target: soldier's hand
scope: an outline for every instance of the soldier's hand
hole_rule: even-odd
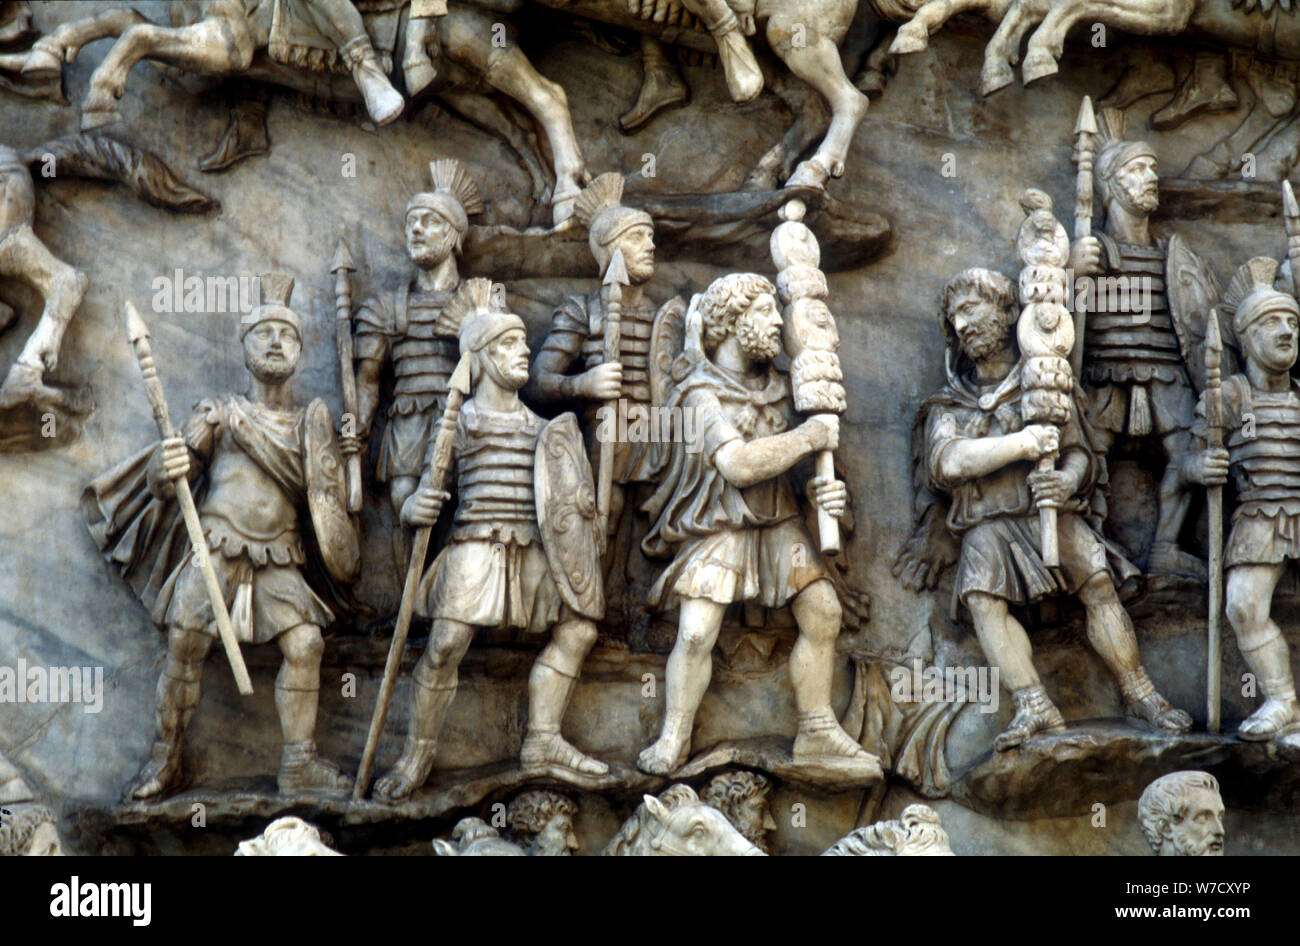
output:
[[[1020,433],[1025,449],[1026,459],[1035,460],[1058,452],[1060,432],[1058,428],[1052,425],[1043,425],[1034,424],[1025,427]]]
[[[442,507],[450,494],[446,491],[427,488],[418,488],[403,504],[400,517],[403,525],[412,528],[432,527],[439,518]]]
[[[344,434],[340,433],[338,437],[339,451],[345,459],[358,454],[363,450],[364,440],[354,433]]]
[[[848,499],[848,492],[845,482],[829,477],[817,476],[808,481],[808,491],[816,503],[830,515],[835,518],[841,518],[846,510]]]
[[[1073,494],[1076,485],[1074,476],[1067,471],[1052,470],[1050,471],[1035,471],[1029,474],[1027,478],[1036,507],[1060,508]]]
[[[801,428],[809,435],[814,453],[827,450],[833,451],[837,449],[839,444],[839,416],[832,414],[820,414],[812,416],[802,424]]]
[[[1211,448],[1192,456],[1188,477],[1195,482],[1210,487],[1220,486],[1226,483],[1229,470],[1229,454],[1227,450],[1222,448]]]
[[[579,393],[588,398],[596,400],[614,400],[620,397],[622,390],[622,365],[617,362],[599,365],[585,372],[579,379]]]
[[[162,461],[164,474],[170,480],[176,481],[188,477],[191,467],[188,446],[183,438],[178,436],[162,440]]]
[[[1102,273],[1102,245],[1098,238],[1090,235],[1078,239],[1071,245],[1070,256],[1070,265],[1076,276],[1087,276]]]

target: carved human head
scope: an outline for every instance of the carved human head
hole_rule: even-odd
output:
[[[749,771],[737,771],[716,775],[701,793],[701,800],[722,812],[736,829],[750,842],[768,854],[768,836],[777,826],[770,810],[768,799],[772,785],[764,775]]]
[[[57,828],[57,819],[54,812],[43,804],[11,804],[0,823],[0,856],[34,855],[43,856],[63,856],[63,851]]]
[[[476,385],[485,374],[506,389],[517,390],[527,384],[529,355],[524,322],[515,314],[505,311],[503,293],[499,293],[488,279],[475,278],[466,281],[458,290],[448,307],[448,315],[459,327],[459,345],[462,356],[472,357],[471,383]]]
[[[1147,216],[1155,212],[1159,205],[1157,158],[1153,148],[1145,141],[1124,141],[1106,145],[1097,161],[1098,180],[1107,206],[1117,205],[1134,215]]]
[[[616,250],[622,250],[630,281],[634,284],[646,283],[653,275],[654,264],[653,219],[646,212],[622,205],[623,179],[618,173],[610,172],[599,176],[580,194],[575,203],[575,217],[588,228],[589,246],[603,276]]]
[[[710,355],[730,337],[734,335],[742,351],[753,360],[759,362],[771,361],[780,353],[782,320],[773,284],[763,276],[751,273],[732,273],[714,280],[702,295],[699,305],[702,324],[702,340],[705,353]]]
[[[473,179],[456,160],[441,160],[429,164],[435,190],[415,194],[408,202],[405,214],[405,231],[408,253],[415,264],[427,270],[437,266],[454,253],[459,253],[469,225],[468,216],[483,212],[484,205]]]
[[[1015,287],[1011,280],[999,273],[983,268],[968,268],[951,279],[943,291],[940,319],[941,328],[949,345],[959,344],[963,355],[974,361],[981,361],[1006,348],[1010,343],[1010,326],[1017,320]]]
[[[1274,289],[1277,261],[1267,257],[1255,257],[1239,268],[1224,295],[1224,309],[1232,315],[1231,327],[1247,358],[1269,372],[1278,374],[1288,372],[1296,362],[1300,337],[1300,306],[1291,295]]]
[[[1162,856],[1219,856],[1223,854],[1224,831],[1223,818],[1225,809],[1221,799],[1217,780],[1209,773],[1198,771],[1180,771],[1163,776],[1147,786],[1139,800],[1138,817],[1143,833],[1156,854]]]
[[[567,856],[581,849],[574,830],[573,819],[577,812],[577,805],[569,798],[553,791],[533,790],[521,794],[511,801],[506,815],[514,836],[534,856]]]
[[[301,354],[301,337],[298,317],[288,306],[294,284],[292,277],[277,273],[259,276],[259,287],[262,303],[241,318],[240,333],[244,349],[245,365],[254,377],[264,383],[276,383],[285,381],[293,375]]]

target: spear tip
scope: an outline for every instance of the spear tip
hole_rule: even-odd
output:
[[[628,286],[630,282],[623,254],[621,248],[616,248],[611,258],[603,280],[605,285],[613,285]]]
[[[125,306],[128,339],[133,345],[142,339],[150,339],[150,332],[147,325],[132,302],[127,299]]]
[[[336,273],[342,270],[355,271],[356,267],[344,236],[340,235],[339,241],[330,267],[330,271]]]
[[[466,351],[460,358],[449,380],[449,389],[457,391],[464,397],[469,397],[471,393],[471,370],[472,354]]]
[[[1283,198],[1284,212],[1287,218],[1293,220],[1300,216],[1300,203],[1298,203],[1290,180],[1283,179]]]
[[[1222,351],[1222,338],[1219,326],[1217,309],[1211,309],[1206,328],[1206,340],[1207,362],[1210,360],[1208,356],[1212,355],[1216,364]]]
[[[1090,96],[1085,95],[1081,104],[1075,128],[1075,135],[1084,134],[1095,135],[1099,133],[1092,102]]]

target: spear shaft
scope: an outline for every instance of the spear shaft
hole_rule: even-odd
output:
[[[351,319],[351,287],[350,272],[356,269],[345,239],[341,236],[331,268],[335,275],[336,321],[336,342],[340,366],[340,380],[343,409],[354,426],[357,422],[358,404]],[[347,507],[350,513],[359,513],[362,503],[362,487],[360,457],[355,452],[346,458]]]
[[[1221,486],[1209,486],[1206,491],[1209,516],[1209,573],[1207,639],[1207,730],[1219,733],[1221,704],[1221,653],[1223,598],[1223,503]],[[1205,357],[1206,391],[1206,440],[1208,449],[1221,449],[1223,445],[1221,370],[1222,343],[1218,323],[1217,311],[1212,309],[1207,323]]]
[[[1091,235],[1094,204],[1094,183],[1093,170],[1099,131],[1090,97],[1085,96],[1081,105],[1075,129],[1075,148],[1073,157],[1077,167],[1075,202],[1074,239],[1077,240]],[[1075,344],[1070,356],[1072,373],[1075,378],[1082,378],[1082,363],[1087,314],[1085,306],[1080,305],[1076,297],[1074,314],[1075,332]]]
[[[220,586],[208,552],[207,543],[188,479],[182,477],[172,481],[192,548],[192,559],[203,576],[221,641],[241,695],[252,695],[253,687],[238,644]],[[152,353],[148,328],[132,303],[126,301],[126,313],[129,339],[133,345],[157,427],[163,440],[172,439],[175,434],[161,383]]]

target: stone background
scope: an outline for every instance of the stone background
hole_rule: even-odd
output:
[[[139,202],[119,187],[38,177],[37,232],[57,255],[87,272],[91,287],[68,334],[56,379],[93,386],[96,405],[81,439],[66,448],[0,457],[5,496],[0,537],[0,664],[101,665],[108,687],[103,712],[92,716],[73,706],[17,704],[0,707],[0,747],[43,790],[85,804],[111,803],[147,752],[163,641],[130,591],[102,562],[87,533],[77,501],[88,479],[156,437],[123,326],[122,301],[132,298],[146,315],[174,418],[203,396],[246,385],[234,314],[151,312],[154,278],[173,274],[235,276],[280,270],[297,277],[294,306],[304,319],[304,353],[296,388],[301,400],[323,395],[338,414],[331,256],[342,229],[358,262],[353,301],[406,278],[400,216],[409,194],[426,186],[428,161],[453,156],[468,162],[488,201],[484,222],[525,225],[530,214],[528,179],[507,146],[430,104],[379,131],[273,91],[268,118],[273,151],[218,175],[199,174],[195,162],[219,140],[229,112],[220,96],[193,97],[148,64],[133,71],[115,134],[158,153],[183,179],[221,201],[222,211],[201,217],[174,215]],[[847,174],[830,191],[885,215],[894,225],[894,246],[881,260],[829,279],[849,397],[839,454],[854,497],[858,527],[846,549],[852,584],[873,595],[873,621],[850,645],[876,652],[914,651],[949,662],[980,662],[970,635],[947,620],[948,588],[916,597],[892,579],[889,565],[911,528],[910,429],[915,408],[944,379],[936,310],[943,283],[963,267],[983,264],[1016,275],[1013,237],[1022,217],[1016,200],[1026,185],[1048,190],[1068,228],[1072,217],[1071,133],[1081,95],[1103,96],[1129,61],[1154,58],[1185,62],[1181,50],[1112,39],[1112,49],[1071,48],[1058,78],[1028,89],[1015,85],[986,100],[975,92],[986,26],[957,22],[935,39],[932,51],[905,58],[857,134]],[[627,137],[615,122],[635,93],[640,59],[599,50],[569,32],[535,48],[538,69],[566,88],[590,170],[632,173],[653,153],[658,177],[632,180],[628,190],[717,192],[734,189],[784,128],[789,115],[770,94],[743,108],[729,102],[716,68],[687,68],[694,100]],[[186,756],[196,780],[275,771],[279,747],[270,686],[279,658],[273,647],[249,658],[257,695],[240,701],[220,656],[212,659]],[[513,648],[473,652],[448,724],[442,764],[477,765],[511,757],[522,734],[524,687]],[[630,761],[657,726],[660,704],[639,697],[641,672],[662,672],[660,654],[597,654],[580,687],[567,725],[584,747]],[[1132,814],[1140,784],[1100,832],[1085,818],[1005,822],[945,801],[940,807],[958,853],[1142,853]],[[1160,689],[1204,723],[1204,597],[1198,592],[1137,607],[1144,656]],[[793,732],[789,687],[779,658],[759,671],[718,673],[701,718],[697,749],[721,737]],[[383,641],[326,657],[319,740],[326,755],[355,767],[382,665]],[[1119,716],[1118,696],[1066,608],[1063,624],[1036,639],[1036,654],[1067,719]],[[1182,219],[1175,223],[1225,280],[1249,255],[1283,255],[1286,237],[1277,216],[1236,220]],[[777,792],[778,850],[812,854],[854,827],[859,796],[805,796],[783,788]],[[0,141],[23,150],[77,129],[78,111],[0,93]],[[358,595],[382,615],[394,609],[399,580],[389,552],[387,504],[371,494],[365,520],[367,577]],[[1296,851],[1298,821],[1283,811],[1236,812],[1229,797],[1228,853]],[[949,737],[949,760],[955,772],[980,759],[1010,711],[961,714]],[[537,344],[556,300],[592,284],[571,280],[531,280],[508,287]],[[1175,171],[1231,125],[1224,117],[1154,137],[1166,172]],[[1155,518],[1150,478],[1133,468],[1113,515],[1143,544]],[[0,340],[0,363],[11,363],[39,312],[35,294],[9,279],[0,292],[23,316]],[[700,291],[718,271],[702,263],[660,265],[655,295]],[[66,92],[77,103],[109,42],[89,46],[66,74]],[[598,848],[617,821],[595,800],[583,808],[584,845]],[[1225,643],[1228,727],[1249,710],[1232,688],[1241,670],[1231,634]],[[35,10],[41,29],[108,4],[53,2]],[[394,758],[404,726],[405,678],[398,689],[379,765]],[[809,803],[808,829],[794,829],[785,815],[797,799]],[[1154,95],[1130,110],[1134,128],[1164,99]],[[361,678],[356,699],[338,695],[347,670]],[[913,796],[898,787],[884,801],[892,816]],[[142,13],[165,22],[164,4],[141,3]],[[342,176],[344,155],[355,155],[356,178]],[[847,701],[849,674],[843,672],[836,699]]]

